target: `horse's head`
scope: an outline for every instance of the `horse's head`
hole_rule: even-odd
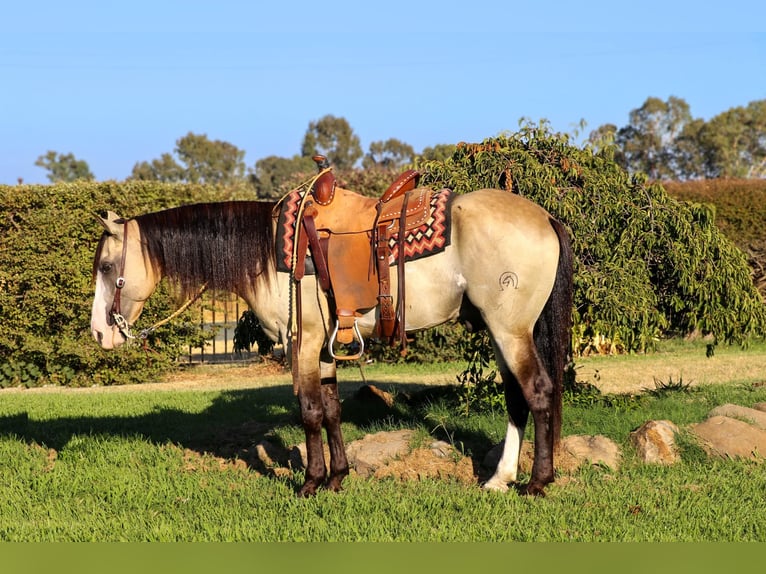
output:
[[[112,212],[108,212],[105,216],[100,216],[99,220],[105,229],[94,258],[93,271],[95,290],[91,320],[91,333],[103,349],[112,349],[124,343],[130,335],[130,326],[138,319],[146,300],[153,292],[159,280],[152,266],[147,260],[142,250],[139,226],[135,220],[124,220]]]

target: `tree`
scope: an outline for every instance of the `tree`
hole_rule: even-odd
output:
[[[209,140],[206,134],[198,135],[191,132],[176,141],[175,153],[179,161],[167,153],[149,163],[143,162],[135,164],[130,179],[147,180],[156,180],[166,182],[181,182],[219,184],[228,185],[244,179],[245,169],[244,157],[245,153],[232,144],[219,140]]]
[[[250,179],[256,190],[256,197],[264,199],[278,199],[312,174],[316,173],[316,165],[309,157],[295,156],[288,158],[273,155],[261,159],[256,162],[255,167],[250,173]]]
[[[689,106],[683,99],[672,96],[665,102],[655,97],[649,97],[640,108],[631,111],[629,124],[616,132],[615,143],[622,152],[622,167],[633,173],[642,172],[656,180],[673,177],[675,173],[674,158],[671,152],[671,145],[682,132],[686,124],[692,121]]]
[[[311,122],[302,142],[301,155],[309,158],[317,154],[325,155],[334,167],[341,170],[353,168],[363,154],[359,138],[354,132],[345,118],[339,118],[332,115],[326,115],[320,119]]]
[[[72,182],[78,180],[91,180],[95,179],[87,163],[83,160],[77,160],[72,153],[62,154],[50,150],[44,155],[39,156],[34,165],[41,167],[49,172],[47,176],[50,182]]]
[[[413,162],[415,154],[413,147],[395,138],[391,138],[385,141],[376,141],[371,143],[368,152],[363,159],[362,166],[367,169],[375,167],[392,168],[400,168]]]
[[[706,170],[708,177],[754,177],[753,168],[759,166],[766,158],[766,100],[752,101],[748,106],[733,108],[714,117],[699,131],[699,144],[703,148],[706,162]]]
[[[453,144],[437,144],[435,145],[424,148],[421,153],[417,156],[418,161],[444,161],[451,157],[457,147]]]
[[[702,143],[701,136],[704,132],[706,124],[703,119],[694,119],[686,124],[671,146],[670,152],[674,169],[674,178],[680,180],[686,180],[702,178],[707,176],[709,172],[707,165],[706,151]]]
[[[159,181],[168,183],[185,182],[185,175],[184,168],[178,164],[170,153],[164,153],[161,157],[150,162],[140,162],[135,164],[132,171],[131,179],[147,181]]]

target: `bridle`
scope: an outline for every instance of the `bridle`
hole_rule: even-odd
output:
[[[109,316],[113,323],[117,325],[118,329],[126,339],[139,339],[145,341],[151,333],[161,326],[169,322],[185,311],[196,301],[200,298],[207,288],[207,283],[203,284],[196,294],[183,305],[168,317],[155,323],[151,326],[142,330],[135,336],[131,330],[131,326],[121,312],[121,294],[126,282],[124,277],[127,252],[128,224],[130,220],[123,220],[123,238],[122,253],[119,274],[115,282],[115,293]]]
[[[111,309],[109,315],[110,319],[116,324],[120,332],[128,339],[134,339],[137,337],[132,334],[128,320],[121,314],[121,296],[122,290],[125,285],[124,271],[127,252],[128,228],[128,220],[123,220],[123,238],[122,253],[119,274],[115,283],[115,293]],[[148,334],[142,337],[143,331],[138,337],[144,339]]]

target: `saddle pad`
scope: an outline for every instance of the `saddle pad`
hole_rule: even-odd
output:
[[[451,236],[451,203],[453,196],[452,192],[446,188],[432,195],[430,213],[429,218],[416,228],[408,230],[404,239],[404,258],[405,262],[440,253],[450,244]],[[394,265],[399,259],[398,231],[389,236],[389,246],[391,253],[389,257],[389,264]]]
[[[430,204],[429,216],[417,227],[408,231],[405,240],[404,254],[406,262],[441,252],[450,244],[451,216],[450,206],[453,195],[447,188],[432,194]],[[277,270],[281,272],[290,272],[291,266],[296,218],[302,196],[297,192],[292,192],[286,196],[281,205],[278,217],[276,236],[275,240],[276,244]],[[392,266],[398,260],[398,230],[389,236],[389,245],[392,251],[389,261]],[[307,266],[307,274],[311,271]]]

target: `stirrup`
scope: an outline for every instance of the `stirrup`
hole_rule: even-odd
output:
[[[334,360],[355,360],[361,358],[364,352],[364,341],[359,330],[358,321],[355,317],[354,323],[352,328],[357,340],[359,343],[359,353],[352,355],[336,355],[333,349],[334,344],[336,340],[339,327],[339,320],[336,320],[336,324],[327,345],[328,351],[331,356]]]

